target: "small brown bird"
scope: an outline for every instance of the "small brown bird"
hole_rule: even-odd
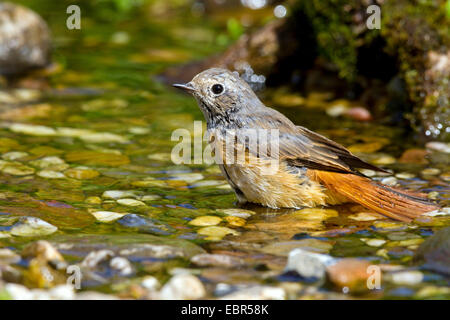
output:
[[[194,96],[207,122],[207,130],[217,158],[224,160],[219,165],[223,174],[234,190],[240,203],[250,202],[273,208],[293,208],[310,207],[339,204],[347,202],[359,203],[365,207],[388,217],[403,221],[409,221],[423,213],[439,209],[436,205],[429,202],[423,195],[378,184],[356,170],[362,168],[387,172],[358,158],[341,145],[303,127],[295,125],[286,117],[277,111],[267,107],[261,102],[246,82],[236,74],[224,69],[212,68],[198,74],[187,84],[173,84],[178,88],[190,93]],[[273,172],[264,171],[273,158],[269,151],[266,155],[261,155],[258,150],[250,146],[244,131],[249,129],[264,130],[278,129],[278,140],[277,169]],[[226,135],[230,132],[235,132],[233,153],[243,147],[245,151],[245,162],[231,161],[227,160],[230,152],[226,147]],[[258,139],[258,144],[264,143]]]

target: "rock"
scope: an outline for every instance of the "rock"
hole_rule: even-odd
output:
[[[399,159],[400,164],[401,163],[406,163],[423,164],[427,164],[428,162],[426,158],[426,156],[430,153],[426,150],[422,149],[409,149],[405,151]]]
[[[337,217],[339,213],[335,210],[331,209],[309,208],[305,208],[294,212],[293,214],[298,217],[301,217],[302,219],[313,220],[325,220],[331,217]]]
[[[102,202],[101,198],[96,196],[90,196],[92,197],[87,197],[85,200],[86,203],[91,204],[101,204]]]
[[[64,258],[62,256],[55,247],[51,245],[48,241],[40,240],[27,245],[22,251],[21,254],[23,258],[36,258],[41,259],[45,261],[60,262],[64,262]]]
[[[381,219],[385,219],[385,217],[380,215],[376,213],[368,212],[360,212],[349,216],[350,219],[358,221],[372,221]]]
[[[119,300],[119,298],[113,295],[107,294],[91,291],[85,291],[76,295],[75,299],[78,300]]]
[[[362,121],[368,121],[372,120],[372,116],[370,112],[370,111],[365,108],[361,107],[353,107],[345,111],[344,114],[348,117],[355,120]]]
[[[115,270],[118,271],[121,276],[127,276],[133,273],[135,271],[134,270],[129,260],[123,257],[115,257],[111,259],[110,263],[110,267]]]
[[[386,177],[388,178],[383,178],[381,181],[382,184],[389,186],[395,186],[398,182],[398,180],[394,177]]]
[[[229,255],[221,254],[200,254],[191,258],[191,263],[201,267],[206,267],[210,266],[214,267],[235,268],[245,265],[244,260]]]
[[[396,162],[396,159],[393,157],[389,155],[381,155],[373,160],[372,163],[375,165],[387,165],[392,164]]]
[[[450,207],[447,207],[443,208],[423,214],[425,216],[432,216],[430,217],[439,216],[445,216],[450,215]]]
[[[450,143],[447,143],[434,141],[433,142],[429,142],[425,144],[426,148],[435,151],[437,151],[445,153],[450,153]]]
[[[255,212],[250,210],[240,209],[236,209],[232,208],[230,209],[217,209],[216,212],[221,213],[226,215],[238,217],[246,219],[250,217],[255,214]]]
[[[0,171],[4,173],[19,176],[29,175],[34,173],[35,169],[22,164],[19,162],[12,162],[4,161],[0,160]]]
[[[22,73],[32,68],[43,67],[49,63],[50,59],[51,41],[49,29],[43,19],[37,14],[31,10],[20,5],[9,3],[0,3],[0,43],[2,43],[2,49],[0,52],[0,73],[10,75]]]
[[[38,218],[34,217],[21,217],[17,223],[13,225],[10,231],[11,234],[16,236],[29,237],[43,236],[51,234],[57,231],[58,228]]]
[[[0,248],[0,265],[5,264],[14,264],[20,261],[20,256],[11,250],[7,248]],[[1,270],[0,272],[0,278],[1,276]]]
[[[59,179],[66,178],[64,174],[63,173],[51,170],[42,170],[37,173],[37,175],[40,177],[48,179]]]
[[[402,172],[395,174],[395,177],[401,179],[412,179],[416,176],[414,174],[405,172]]]
[[[206,295],[206,291],[201,281],[196,277],[192,275],[188,274],[181,274],[173,277],[166,283],[158,294],[158,298],[162,300],[186,300],[201,299]]]
[[[416,285],[422,282],[424,278],[424,276],[422,272],[418,271],[401,271],[399,272],[395,272],[389,273],[385,275],[385,279],[394,283],[397,285]]]
[[[65,164],[64,160],[56,156],[49,156],[36,160],[30,161],[29,164],[36,167],[43,169],[58,165]]]
[[[173,178],[175,180],[180,180],[184,181],[188,183],[191,183],[204,179],[204,176],[200,173],[181,173],[183,174],[172,175],[171,178]]]
[[[189,224],[195,226],[214,226],[220,224],[220,222],[223,220],[219,217],[215,216],[200,216],[190,221]]]
[[[145,206],[145,203],[141,201],[133,199],[123,198],[122,199],[118,199],[117,202],[119,204],[127,206],[136,207],[141,206]]]
[[[366,239],[368,240],[364,241],[367,245],[374,247],[379,247],[385,244],[386,242],[386,240],[380,239]]]
[[[105,191],[102,195],[103,198],[108,199],[113,199],[115,200],[125,198],[137,198],[139,194],[138,192],[131,190],[107,190],[109,191]]]
[[[209,227],[204,227],[198,230],[197,232],[200,236],[201,235],[207,236],[206,240],[219,240],[226,236],[227,235],[240,235],[240,232],[237,231],[226,227],[212,226],[207,226]]]
[[[450,288],[448,287],[429,286],[425,286],[419,290],[418,291],[414,296],[418,299],[425,299],[438,296],[448,297],[449,294],[450,296]]]
[[[299,248],[310,252],[317,253],[327,253],[331,250],[333,246],[329,242],[316,239],[303,239],[301,240],[297,240],[281,242],[277,242],[269,244],[260,249],[262,252],[275,255],[284,256],[288,256],[293,249]]]
[[[307,278],[315,278],[322,279],[325,275],[327,265],[333,264],[337,260],[328,255],[320,254],[308,251],[303,249],[297,248],[289,252],[288,260],[285,269],[286,272],[293,271],[297,272],[301,276]]]
[[[114,252],[110,250],[100,250],[98,251],[93,251],[88,254],[81,263],[80,265],[85,268],[90,269],[95,269],[101,262],[110,260],[114,256]]]
[[[90,169],[86,169],[74,168],[65,171],[64,174],[68,177],[81,180],[88,179],[92,179],[97,177],[101,174],[98,171]]]
[[[430,270],[448,275],[450,275],[450,227],[447,227],[438,231],[419,246],[413,258],[414,262],[424,262],[423,267]]]
[[[120,213],[108,211],[95,211],[91,213],[98,221],[107,223],[110,222],[114,221],[126,215],[126,213]]]
[[[267,286],[254,286],[248,288],[242,289],[231,293],[224,296],[220,297],[220,300],[285,300],[287,295],[284,289],[282,288]]]
[[[157,278],[156,278],[152,276],[146,276],[140,283],[141,286],[150,291],[154,291],[159,289],[161,285]]]
[[[358,291],[361,289],[367,289],[367,279],[371,275],[367,272],[370,265],[371,266],[370,262],[353,258],[345,258],[340,260],[336,263],[328,266],[326,270],[328,278],[333,284],[340,288],[344,288],[346,287],[351,291]]]
[[[440,174],[441,171],[439,169],[435,168],[426,168],[421,171],[422,176],[423,175],[436,175]]]
[[[407,229],[407,225],[405,223],[390,221],[375,221],[372,226],[374,227],[376,231],[384,232],[389,231],[399,231]]]
[[[14,152],[9,152],[2,155],[2,159],[9,161],[13,161],[27,156],[29,155],[25,152],[13,151]]]
[[[228,223],[229,226],[236,227],[240,227],[245,225],[246,224],[246,220],[242,218],[233,216],[228,216],[223,219]]]
[[[157,220],[147,217],[142,216],[135,214],[127,214],[120,219],[116,222],[125,227],[134,228],[141,232],[159,235],[169,235],[175,230],[168,225],[164,224]]]

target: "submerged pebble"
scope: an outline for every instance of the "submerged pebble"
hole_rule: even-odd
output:
[[[140,206],[145,206],[145,203],[141,201],[133,199],[126,198],[122,198],[117,200],[117,203],[122,205],[135,207]]]
[[[43,236],[51,234],[57,231],[58,228],[56,226],[52,225],[41,219],[34,217],[21,217],[17,223],[13,225],[10,231],[11,235],[26,237]]]
[[[282,288],[270,286],[251,286],[251,287],[238,290],[229,294],[220,297],[220,300],[285,300],[287,297],[286,291]]]
[[[163,287],[157,296],[160,300],[186,300],[201,299],[206,295],[206,291],[201,281],[196,277],[190,274],[180,274],[172,277]]]
[[[293,271],[297,272],[301,276],[307,278],[313,277],[320,279],[324,277],[325,275],[327,265],[334,263],[336,259],[328,255],[321,254],[308,251],[303,249],[297,248],[289,252],[287,264],[285,268],[285,272]]]
[[[25,165],[19,162],[11,162],[0,160],[0,171],[4,173],[19,176],[29,175],[34,173],[35,169]]]
[[[206,239],[211,240],[219,240],[226,236],[227,235],[238,235],[241,233],[237,231],[226,227],[213,226],[209,226],[207,227],[203,227],[196,232],[200,235],[208,236],[207,237]]]
[[[219,217],[215,216],[200,216],[202,217],[198,217],[190,221],[189,224],[195,226],[214,226],[220,224],[220,222],[223,220]]]
[[[246,219],[250,217],[255,214],[255,212],[250,210],[240,209],[236,209],[232,208],[230,209],[217,209],[216,212],[231,216],[238,217],[245,219]]]
[[[106,223],[114,221],[124,216],[127,213],[120,213],[108,211],[95,211],[91,213],[98,221],[102,222],[106,222]]]
[[[50,179],[61,179],[66,177],[63,173],[51,170],[42,170],[38,172],[37,175],[43,178]]]
[[[243,266],[245,264],[243,260],[229,255],[221,254],[199,254],[191,258],[191,263],[201,267],[210,267],[212,266],[217,267],[234,268]]]
[[[12,151],[14,152],[9,152],[2,155],[2,159],[9,161],[13,161],[24,157],[28,156],[28,153],[24,152],[16,151]]]
[[[423,281],[424,277],[423,273],[419,271],[406,271],[394,272],[390,273],[385,276],[387,280],[392,282],[398,285],[415,285],[420,283]]]

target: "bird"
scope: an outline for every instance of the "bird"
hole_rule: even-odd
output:
[[[298,126],[277,110],[265,106],[247,83],[235,72],[220,68],[211,68],[197,74],[189,83],[172,85],[190,94],[194,97],[206,120],[208,139],[222,173],[234,191],[240,204],[251,203],[271,208],[297,208],[318,207],[348,203],[357,203],[370,210],[395,220],[409,222],[424,213],[436,210],[439,206],[429,201],[424,194],[380,184],[361,173],[358,169],[368,169],[381,172],[388,172],[360,159],[343,146],[302,126]],[[257,138],[255,143],[249,143],[249,134],[253,130],[264,130],[276,133],[277,144],[272,153],[270,142]],[[237,161],[232,156],[240,150],[244,150],[243,161]],[[259,151],[261,145],[270,150],[264,154]],[[277,163],[273,170],[266,170],[276,159]],[[230,132],[233,138],[227,141]]]

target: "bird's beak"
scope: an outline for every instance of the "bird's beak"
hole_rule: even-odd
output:
[[[192,85],[190,82],[189,83],[183,84],[173,84],[173,87],[184,90],[186,92],[190,93],[196,91],[196,90]]]

